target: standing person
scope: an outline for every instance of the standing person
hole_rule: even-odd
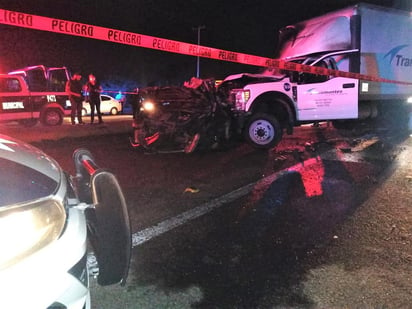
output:
[[[89,80],[86,85],[86,90],[88,93],[88,99],[90,104],[91,112],[91,124],[95,123],[94,122],[94,116],[95,110],[96,108],[98,118],[98,122],[99,124],[103,123],[102,117],[100,109],[101,100],[100,99],[100,94],[102,90],[102,88],[96,78],[93,74],[89,74]]]
[[[135,119],[137,108],[140,102],[139,88],[136,88],[135,91],[135,96],[133,93],[132,97],[132,101],[131,103],[132,107],[132,111],[133,119]]]
[[[80,81],[82,77],[80,73],[76,71],[71,79],[67,81],[66,85],[65,90],[69,95],[69,99],[71,104],[71,124],[74,125],[76,124],[75,121],[77,115],[78,124],[85,124],[82,120],[82,104],[83,100],[82,89],[82,85]]]

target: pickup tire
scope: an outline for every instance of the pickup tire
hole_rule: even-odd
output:
[[[282,130],[279,121],[272,115],[265,113],[257,113],[252,116],[246,125],[244,133],[245,138],[250,144],[256,148],[269,149],[277,145],[280,141],[282,137]]]
[[[43,111],[41,117],[41,122],[43,125],[50,126],[57,126],[62,124],[63,122],[63,115],[61,111],[56,108],[50,108]]]

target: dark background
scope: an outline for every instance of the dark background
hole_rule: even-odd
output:
[[[207,28],[201,31],[201,45],[227,50],[267,57],[273,57],[276,49],[278,30],[287,25],[337,9],[345,7],[359,2],[348,0],[290,0],[286,1],[264,0],[211,0],[207,1],[195,0],[176,0],[172,1],[154,0],[114,1],[102,0],[69,1],[65,0],[43,1],[0,0],[0,8],[8,10],[78,22],[191,43],[197,43],[197,26],[203,25]],[[4,73],[30,65],[43,64],[47,66],[68,66],[72,71],[79,70],[85,75],[93,72],[107,85],[125,90],[151,85],[178,85],[196,75],[196,57],[186,56],[107,42],[4,25],[0,25],[0,72]],[[230,74],[242,72],[257,72],[260,68],[200,58],[200,77],[221,79]],[[364,2],[403,9],[411,10],[411,0],[377,0]]]

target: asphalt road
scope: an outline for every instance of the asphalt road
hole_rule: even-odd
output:
[[[307,126],[298,129],[295,135],[285,138],[276,150],[259,151],[240,143],[222,151],[195,153],[191,155],[179,154],[148,155],[130,148],[128,141],[130,116],[107,118],[104,126],[71,126],[66,124],[57,128],[34,127],[28,133],[21,129],[8,126],[4,133],[31,142],[55,158],[66,170],[73,172],[71,154],[75,148],[85,147],[91,150],[100,165],[112,169],[118,177],[127,200],[134,236],[133,260],[126,287],[99,288],[92,279],[93,308],[260,308],[316,306],[317,295],[306,294],[303,285],[313,266],[307,262],[322,249],[333,245],[337,238],[336,230],[343,225],[362,204],[381,181],[381,177],[390,166],[398,151],[397,143],[403,140],[386,131],[372,131],[362,128],[355,132],[339,132],[324,124],[319,128]]]

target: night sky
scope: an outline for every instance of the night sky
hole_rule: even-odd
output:
[[[9,10],[78,22],[196,44],[198,32],[193,29],[201,25],[206,27],[201,33],[201,45],[227,50],[267,57],[273,57],[276,49],[278,30],[287,25],[359,2],[348,0],[206,0],[119,0],[115,1],[99,0],[69,1],[65,0],[43,1],[0,0],[0,8]],[[79,70],[85,75],[94,72],[97,77],[113,86],[131,89],[148,85],[178,85],[196,75],[196,57],[173,54],[154,50],[70,36],[8,26],[0,25],[1,40],[0,45],[0,72],[3,73],[30,65],[43,64],[47,66],[68,66],[72,71]],[[220,80],[230,74],[242,72],[258,72],[259,68],[214,60],[200,58],[200,76],[204,78],[213,77]],[[366,2],[391,7],[410,9],[410,0],[375,0]]]

